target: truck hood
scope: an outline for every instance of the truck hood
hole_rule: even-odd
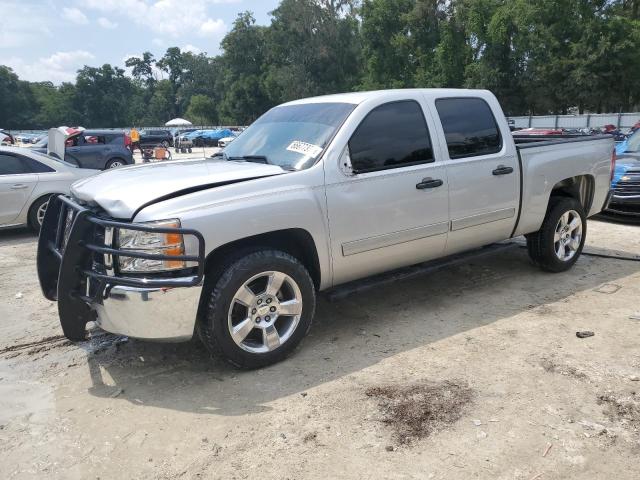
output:
[[[203,159],[199,160],[174,161],[124,167],[108,170],[97,175],[74,183],[71,188],[72,195],[80,201],[99,206],[115,218],[125,219],[132,218],[139,209],[156,202],[196,191],[259,178],[287,173],[278,166],[244,162],[228,161],[221,159]]]

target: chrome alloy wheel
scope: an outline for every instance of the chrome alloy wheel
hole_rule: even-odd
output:
[[[583,232],[582,220],[579,214],[574,210],[569,210],[561,216],[556,226],[554,236],[554,249],[557,256],[561,261],[567,261],[574,257],[578,250],[581,244]]]
[[[40,226],[42,225],[43,221],[49,201],[47,201],[40,205],[37,210],[36,215],[37,221]]]
[[[302,296],[299,286],[290,276],[278,271],[266,271],[253,276],[241,286],[235,294],[229,308],[228,317],[228,326],[231,336],[236,344],[245,351],[252,353],[265,353],[275,350],[290,338],[298,326],[302,310]]]
[[[109,168],[115,168],[119,167],[124,166],[124,163],[118,160],[114,160],[109,166]]]

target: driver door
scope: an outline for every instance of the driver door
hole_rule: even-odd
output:
[[[432,138],[429,132],[434,130],[430,116],[424,114],[423,99],[406,98],[376,106],[367,113],[351,136],[339,164],[351,163],[352,172],[342,172],[343,176],[327,182],[326,190],[334,271],[334,285],[387,270],[422,262],[443,255],[449,227],[448,204],[448,185],[445,164],[434,157]]]

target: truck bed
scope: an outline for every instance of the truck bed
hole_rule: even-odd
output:
[[[591,204],[587,206],[587,217],[601,212],[609,190],[611,162],[614,145],[613,137],[609,135],[582,136],[562,135],[541,135],[537,136],[513,134],[520,170],[521,201],[517,224],[513,236],[534,232],[538,230],[545,215],[551,191],[558,180],[581,177],[590,179],[586,184],[593,193]]]

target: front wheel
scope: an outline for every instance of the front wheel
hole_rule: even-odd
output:
[[[236,366],[243,368],[259,368],[281,361],[293,351],[309,330],[315,311],[315,294],[314,285],[305,267],[294,257],[282,251],[265,249],[252,252],[228,264],[216,278],[208,278],[205,287],[206,313],[198,324],[200,337],[208,349],[213,353],[221,356]]]
[[[539,232],[527,235],[527,245],[529,255],[533,262],[544,270],[552,272],[561,272],[570,269],[577,260],[582,252],[586,236],[586,217],[580,202],[573,198],[563,197],[552,197],[548,210]]]

